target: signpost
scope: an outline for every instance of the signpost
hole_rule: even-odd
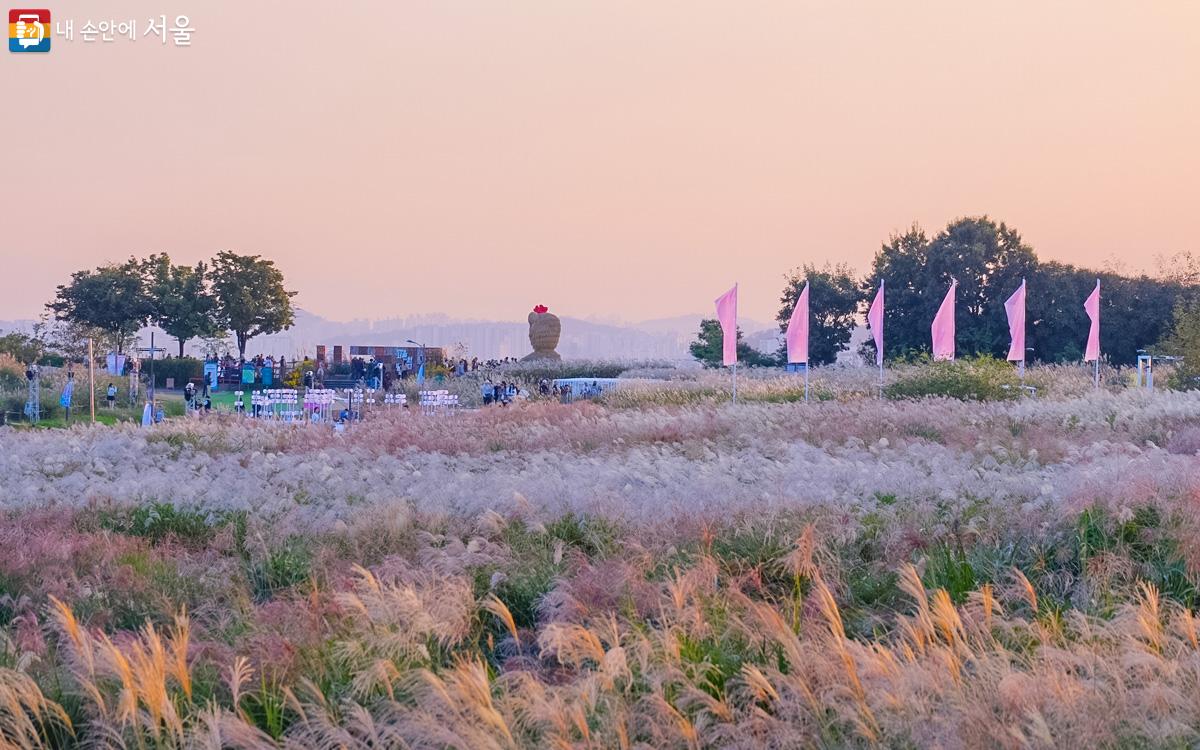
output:
[[[93,341],[90,337],[88,340],[88,361],[89,383],[89,391],[90,413],[91,423],[95,424],[95,404],[94,371],[94,348]]]
[[[148,394],[152,417],[157,414],[156,397],[156,385],[154,371],[154,364],[157,352],[166,350],[162,348],[155,347],[155,333],[151,330],[150,337],[150,346],[147,348],[137,348],[136,352],[147,352],[150,356],[150,378]]]

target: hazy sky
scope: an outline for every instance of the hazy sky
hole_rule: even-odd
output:
[[[48,55],[0,54],[0,140],[3,144],[0,318],[34,317],[72,270],[160,250],[189,263],[225,248],[266,255],[281,265],[302,307],[332,319],[401,316],[423,313],[519,320],[539,301],[564,314],[643,319],[712,309],[712,299],[739,280],[743,315],[769,320],[776,310],[784,272],[806,261],[845,260],[862,271],[887,235],[917,221],[932,233],[956,216],[986,213],[1015,225],[1042,257],[1098,265],[1113,259],[1142,268],[1158,253],[1195,250],[1200,183],[1200,3],[1195,0],[1098,0],[978,3],[923,0],[734,1],[684,0],[445,0],[331,3],[212,0],[53,2],[55,20],[74,19],[76,40],[55,39]],[[183,13],[196,29],[190,49],[141,36],[147,17]],[[85,44],[78,34],[85,20],[137,19],[139,40]]]

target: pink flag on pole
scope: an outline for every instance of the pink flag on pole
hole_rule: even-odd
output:
[[[715,300],[718,320],[723,334],[723,366],[735,365],[737,361],[737,283],[730,290]]]
[[[882,366],[884,354],[883,343],[884,290],[884,281],[881,279],[878,291],[868,311],[867,320],[874,339],[876,351],[876,366]]]
[[[1021,284],[1004,304],[1008,319],[1011,343],[1007,358],[1010,361],[1025,361],[1025,341],[1026,301],[1026,283],[1023,279]]]
[[[786,342],[788,363],[807,363],[809,356],[808,352],[809,336],[809,286],[806,281],[805,289],[801,292],[789,321],[785,336]]]
[[[1100,354],[1099,332],[1100,324],[1100,280],[1097,279],[1096,287],[1084,304],[1084,308],[1090,319],[1090,328],[1085,350],[1084,361],[1098,361]]]
[[[956,279],[951,285],[935,317],[931,327],[933,355],[935,360],[953,360],[955,356],[955,294],[957,283]]]

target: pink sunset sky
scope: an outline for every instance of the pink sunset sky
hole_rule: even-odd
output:
[[[520,320],[539,301],[561,314],[641,319],[712,310],[712,300],[738,280],[742,315],[772,319],[786,270],[806,262],[845,261],[864,271],[883,240],[916,220],[932,233],[957,216],[986,213],[1017,227],[1042,257],[1096,266],[1120,262],[1130,269],[1152,268],[1155,255],[1200,249],[1196,239],[1200,174],[1200,3],[1193,0],[1018,2],[866,1],[446,0],[332,3],[212,0],[88,1],[51,4],[55,20],[74,20],[76,40],[55,37],[48,55],[2,53],[3,290],[0,319],[34,317],[73,270],[160,250],[189,263],[226,249],[269,256],[282,267],[301,307],[334,320],[443,312],[458,317]],[[140,35],[148,16],[187,14],[196,30],[188,49]],[[133,18],[139,39],[85,44],[78,34],[84,22]]]

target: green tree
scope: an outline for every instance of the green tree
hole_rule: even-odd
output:
[[[148,294],[140,262],[132,258],[121,264],[109,264],[90,271],[86,270],[73,273],[69,284],[57,286],[56,298],[46,305],[58,320],[100,330],[114,351],[121,353],[129,339],[147,323],[153,312],[153,306]]]
[[[1033,359],[1045,362],[1080,362],[1083,355],[1089,323],[1082,305],[1095,286],[1096,275],[1059,262],[1040,263],[1036,276],[1028,280],[1026,341]],[[1109,317],[1102,312],[1103,319]],[[1101,330],[1106,333],[1106,325]]]
[[[809,360],[812,365],[833,364],[839,352],[846,348],[856,323],[859,303],[859,286],[850,267],[846,264],[828,265],[820,268],[807,264],[785,276],[786,285],[780,300],[782,306],[777,316],[781,332],[786,333],[788,323],[806,283],[810,286],[809,299],[810,322],[809,335]],[[786,363],[786,344],[780,348],[778,356],[781,362]]]
[[[101,329],[74,321],[56,319],[51,311],[45,310],[33,327],[33,337],[42,343],[48,356],[61,356],[66,359],[85,362],[88,355],[88,339],[92,340],[94,344],[93,354],[100,357],[104,352],[103,345],[109,338],[110,334]],[[122,351],[131,351],[137,342],[136,331],[126,333],[119,346]]]
[[[1189,251],[1181,251],[1168,256],[1157,256],[1158,277],[1166,281],[1176,283],[1193,293],[1200,289],[1200,255]]]
[[[1028,340],[1036,359],[1055,362],[1078,362],[1082,358],[1090,322],[1083,308],[1084,302],[1094,289],[1097,279],[1101,281],[1101,310],[1100,345],[1102,357],[1115,364],[1126,365],[1135,363],[1138,350],[1154,346],[1168,335],[1179,304],[1191,298],[1191,288],[1177,281],[1145,276],[1129,277],[1109,272],[1098,272],[1060,263],[1048,262],[1040,265],[1037,274],[1029,282],[1027,317]]]
[[[723,359],[723,344],[724,334],[717,319],[705,319],[701,321],[697,340],[691,343],[689,349],[692,355],[707,367],[720,367]],[[737,332],[737,353],[739,364],[753,366],[772,366],[778,364],[772,355],[763,354],[742,340],[743,334],[740,327]]]
[[[930,325],[953,279],[957,281],[956,349],[959,356],[986,354],[1003,357],[1007,352],[1009,338],[1003,303],[1023,279],[1035,275],[1038,260],[1016,230],[984,216],[956,219],[930,241],[916,224],[904,234],[892,236],[875,257],[872,271],[863,284],[864,305],[869,304],[881,279],[886,281],[885,327],[888,359],[906,357],[931,351]],[[873,355],[873,343],[865,346]]]
[[[222,328],[232,331],[236,339],[239,356],[244,361],[247,342],[258,335],[275,333],[290,328],[294,323],[294,312],[291,299],[296,293],[285,288],[282,274],[273,262],[256,255],[241,255],[223,250],[213,259],[210,274],[212,291],[216,302],[216,319]]]
[[[1176,306],[1171,329],[1159,344],[1158,348],[1164,353],[1183,358],[1178,364],[1170,383],[1171,387],[1182,390],[1189,390],[1200,388],[1200,301],[1189,299],[1180,301]]]
[[[1181,284],[1144,275],[1133,277],[1111,274],[1101,274],[1101,332],[1100,341],[1102,354],[1113,363],[1124,365],[1135,364],[1139,349],[1152,348],[1170,334],[1178,305],[1183,304],[1190,298],[1189,290]],[[1084,271],[1091,279],[1090,294],[1095,282],[1093,273]]]
[[[216,318],[216,303],[208,287],[206,264],[202,262],[195,266],[177,265],[172,264],[168,254],[153,254],[145,261],[144,268],[149,295],[153,305],[152,322],[178,341],[178,355],[184,357],[186,342],[192,338],[217,336],[223,332]]]
[[[39,362],[45,353],[44,343],[35,337],[16,331],[0,335],[0,354],[6,354],[25,364]]]

